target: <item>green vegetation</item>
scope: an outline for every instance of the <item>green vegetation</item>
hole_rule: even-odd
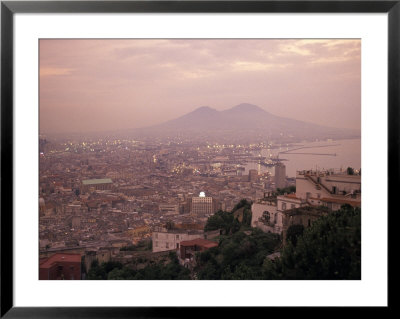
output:
[[[323,280],[338,279],[348,279],[353,280],[361,278],[361,209],[345,205],[339,211],[333,212],[316,220],[310,227],[305,228],[301,225],[291,225],[287,231],[287,245],[283,248],[280,258],[272,260],[265,257],[277,249],[280,244],[279,238],[274,234],[264,233],[254,228],[248,236],[248,232],[239,231],[231,235],[222,237],[218,247],[210,249],[197,255],[197,265],[195,269],[198,279],[279,279],[289,280],[304,279],[310,280],[317,279]]]
[[[219,211],[207,219],[207,222],[204,229],[206,231],[221,229],[225,231],[225,233],[229,233],[231,229],[233,221],[234,218],[232,213],[229,212]]]
[[[276,195],[284,195],[286,193],[288,194],[296,192],[296,186],[288,186],[290,187],[281,188],[277,188],[276,191]]]
[[[250,203],[244,200],[239,203],[232,212],[219,212],[209,218],[206,225],[206,230],[223,229],[225,233],[219,237],[219,246],[195,254],[196,263],[192,272],[179,264],[176,252],[170,252],[168,256],[162,257],[157,261],[142,261],[130,266],[125,266],[119,263],[111,262],[100,264],[94,262],[86,278],[97,280],[105,279],[116,280],[132,279],[137,280],[188,280],[194,278],[205,280],[262,280],[266,279],[301,280],[326,280],[339,279],[356,280],[361,278],[361,210],[347,205],[342,206],[340,210],[333,212],[314,221],[311,226],[306,228],[301,225],[293,225],[288,228],[286,234],[287,244],[281,250],[281,239],[279,235],[270,233],[265,233],[258,229],[250,227]],[[271,260],[267,256],[279,250],[281,251],[280,257]],[[319,208],[303,206],[302,210],[314,210]]]
[[[238,204],[236,204],[232,210],[232,212],[234,212],[239,209],[245,207],[243,208],[251,209],[251,202],[247,201],[246,199],[242,199]]]
[[[212,216],[208,218],[207,222],[204,229],[205,231],[209,231],[221,229],[223,230],[225,234],[233,234],[240,230],[250,229],[251,221],[251,203],[246,200],[247,199],[242,199],[232,210],[231,212],[219,211]]]
[[[169,257],[169,262],[165,264],[164,262],[153,263],[149,265],[143,269],[137,271],[136,275],[130,279],[149,280],[190,280],[191,278],[189,270],[179,264],[177,256],[175,252],[170,252]]]
[[[304,226],[302,225],[295,224],[290,226],[289,226],[287,230],[286,237],[287,242],[289,242],[294,246],[296,246],[298,237],[303,235],[304,230]]]
[[[348,167],[347,170],[347,174],[350,175],[354,175],[354,169],[352,167]]]
[[[305,229],[303,235],[297,237],[297,243],[295,246],[290,240],[283,250],[280,258],[273,261],[266,259],[264,266],[265,279],[283,279],[287,280],[298,279],[319,279],[323,280],[340,279],[348,279],[352,280],[361,279],[361,210],[344,204],[341,209],[326,216],[320,218],[313,223],[311,227]]]
[[[109,272],[110,272],[114,269],[122,269],[123,267],[124,266],[120,263],[116,262],[111,262],[102,263],[100,266],[97,260],[96,260],[92,262],[91,267],[87,275],[87,279],[92,280],[106,280]]]
[[[88,273],[87,279],[92,280],[187,280],[191,279],[189,270],[180,265],[175,252],[171,252],[166,259],[158,262],[150,262],[147,266],[142,269],[137,270],[128,266],[123,266],[121,263],[113,262],[102,263],[100,266],[97,261],[94,261],[91,268]]]
[[[219,246],[207,250],[196,255],[197,266],[194,270],[198,279],[204,279],[208,280],[217,279],[263,279],[262,267],[265,257],[273,252],[276,247],[280,244],[279,236],[275,234],[265,233],[258,229],[253,229],[249,231],[239,231],[230,236],[226,236],[220,239]]]

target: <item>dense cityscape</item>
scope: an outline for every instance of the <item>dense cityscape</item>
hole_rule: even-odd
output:
[[[244,175],[244,163],[258,160],[251,152],[262,145],[192,145],[185,141],[165,144],[154,142],[149,145],[139,141],[115,140],[108,141],[51,143],[42,138],[40,158],[41,225],[52,225],[44,228],[40,235],[42,249],[51,243],[52,249],[63,243],[71,244],[90,245],[95,241],[106,243],[110,241],[123,240],[131,244],[151,234],[151,229],[169,219],[175,223],[205,223],[208,216],[191,215],[191,199],[204,191],[208,196],[213,198],[214,211],[221,210],[230,210],[242,199],[254,200],[263,197],[264,193],[274,189],[275,182],[271,175],[265,174],[259,176],[257,170],[250,170],[249,174]],[[82,224],[78,229],[71,231],[71,227],[76,224]],[[281,187],[287,185],[281,181]],[[69,217],[69,223],[63,219]]]
[[[250,215],[247,226],[283,236],[287,229],[284,212],[289,209],[307,206],[319,207],[340,208],[343,203],[360,208],[361,198],[361,173],[357,170],[350,172],[299,172],[297,178],[286,177],[284,160],[272,157],[266,158],[256,154],[263,148],[278,148],[280,144],[270,143],[244,144],[195,143],[183,139],[170,141],[163,139],[149,141],[105,139],[86,141],[69,140],[55,141],[40,137],[39,220],[40,230],[39,235],[41,266],[49,264],[44,262],[53,256],[69,257],[77,253],[79,264],[83,264],[86,272],[90,270],[93,262],[116,262],[124,264],[134,264],[145,255],[148,260],[157,259],[172,251],[177,251],[181,266],[193,267],[194,253],[180,256],[180,250],[186,242],[194,241],[198,250],[202,251],[208,242],[197,243],[201,238],[217,245],[219,237],[223,232],[220,226],[210,230],[209,221],[216,212],[234,212],[240,202],[247,202]],[[256,169],[245,169],[248,163],[264,166],[273,167],[274,175],[269,171],[262,172]],[[297,185],[303,175],[308,177],[309,186]],[[319,215],[313,211],[307,218],[306,226]],[[329,175],[337,179],[333,183],[320,181]],[[306,191],[307,187],[313,187],[312,193]],[[237,220],[242,220],[244,216],[237,216]],[[296,147],[295,143],[284,145]],[[274,246],[274,254],[279,253]]]

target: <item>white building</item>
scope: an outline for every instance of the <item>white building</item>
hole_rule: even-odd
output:
[[[168,230],[161,228],[152,233],[152,251],[155,252],[174,250],[179,249],[179,245],[181,241],[185,241],[200,238],[204,238],[204,231],[200,230],[180,230],[178,229]]]
[[[296,174],[296,193],[277,196],[276,203],[272,202],[260,201],[252,205],[252,226],[257,227],[265,231],[269,231],[275,233],[279,233],[283,230],[284,218],[283,212],[292,209],[307,206],[323,206],[327,207],[331,210],[338,210],[344,204],[348,204],[354,207],[361,207],[361,175],[349,175],[344,172],[322,171],[298,171]]]
[[[204,192],[201,192],[199,196],[200,197],[193,197],[192,199],[191,210],[191,214],[198,217],[207,217],[213,215],[215,212],[215,202],[212,197],[207,197]]]
[[[252,217],[251,226],[259,228],[265,232],[280,233],[282,229],[282,215],[277,213],[277,205],[276,201],[265,201],[261,200],[252,204],[251,209],[252,213]]]
[[[340,208],[340,206],[347,203],[353,206],[361,206],[361,175],[349,175],[345,173],[329,171],[298,171],[296,174],[296,194],[278,196],[278,210],[284,210],[302,206],[304,205],[321,206],[326,206],[333,210]]]

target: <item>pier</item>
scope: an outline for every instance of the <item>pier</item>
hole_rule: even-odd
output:
[[[308,149],[328,147],[338,146],[341,144],[333,144],[331,145],[310,146],[305,146],[292,149],[285,151],[279,152],[278,155],[279,158],[279,154],[288,154],[305,155],[309,155],[328,156],[336,156],[336,153],[318,153],[310,152],[312,153],[304,152],[292,152],[295,151],[304,149]]]
[[[305,153],[295,152],[291,153],[293,152],[289,152],[284,153],[289,155],[292,154],[307,155],[314,155],[329,156],[336,156],[336,153]]]

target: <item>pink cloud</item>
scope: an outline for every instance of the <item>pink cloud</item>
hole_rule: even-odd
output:
[[[217,109],[225,109],[242,102],[252,102],[275,114],[332,126],[360,128],[361,97],[361,41],[356,39],[278,40],[265,39],[249,40],[222,39],[218,40],[187,40],[171,39],[145,40],[40,40],[40,117],[41,131],[87,131],[105,129],[129,128],[150,125],[174,118],[190,111],[201,105],[208,105]]]

